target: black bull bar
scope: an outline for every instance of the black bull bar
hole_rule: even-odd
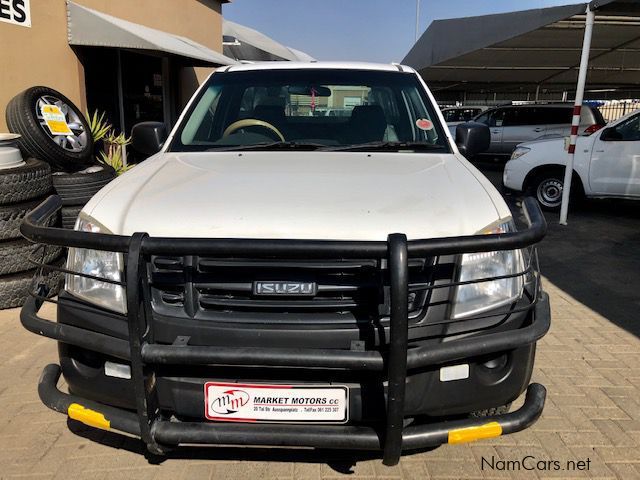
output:
[[[129,340],[124,340],[73,326],[41,319],[37,314],[47,296],[40,285],[22,308],[21,321],[24,327],[34,333],[129,361],[136,399],[136,412],[104,405],[61,392],[56,387],[60,372],[58,365],[49,365],[44,369],[39,386],[40,398],[48,407],[95,427],[118,430],[141,437],[151,452],[162,453],[167,447],[182,444],[226,444],[384,450],[384,464],[396,465],[403,450],[437,446],[444,443],[458,443],[520,431],[534,423],[541,414],[547,390],[540,384],[532,384],[528,387],[524,405],[517,411],[492,417],[459,420],[404,427],[404,405],[407,371],[531,345],[544,336],[550,326],[548,296],[536,286],[535,298],[528,308],[533,308],[532,322],[523,328],[471,337],[427,347],[408,348],[408,258],[519,249],[532,246],[541,240],[546,232],[546,222],[534,198],[523,200],[523,211],[528,227],[515,232],[407,241],[404,234],[390,234],[387,242],[173,238],[152,237],[144,232],[126,236],[65,230],[46,226],[46,222],[62,207],[60,198],[52,195],[26,216],[21,228],[22,234],[34,243],[118,252],[126,256],[125,282],[114,282],[126,288]],[[150,316],[145,265],[150,256],[155,255],[214,255],[220,257],[249,256],[257,258],[310,259],[335,258],[387,258],[390,275],[391,297],[389,346],[386,351],[370,350],[366,351],[319,349],[180,346],[150,343],[147,335]],[[169,421],[161,417],[155,401],[153,364],[212,365],[342,369],[386,372],[388,381],[386,425],[379,429],[368,426],[237,424]],[[79,275],[61,268],[41,265],[41,269],[55,269]]]

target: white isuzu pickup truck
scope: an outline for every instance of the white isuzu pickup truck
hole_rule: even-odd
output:
[[[73,232],[46,224],[61,206],[54,195],[28,215],[21,232],[36,243],[69,247],[65,288],[58,298],[57,323],[37,315],[48,293],[41,283],[21,312],[22,324],[32,332],[58,340],[60,364],[46,366],[38,389],[44,404],[88,425],[138,435],[152,453],[162,454],[182,444],[259,445],[380,450],[387,465],[398,463],[402,451],[492,437],[525,429],[540,416],[545,402],[545,387],[530,383],[536,344],[550,325],[549,300],[541,287],[534,245],[544,236],[546,225],[535,200],[525,199],[516,219],[496,189],[464,157],[488,147],[488,127],[472,123],[459,126],[453,139],[427,87],[414,69],[398,65],[322,63],[268,63],[220,68],[200,88],[169,135],[160,123],[142,123],[133,128],[133,146],[151,157],[101,190],[84,208]],[[350,109],[350,116],[319,116],[308,113],[319,107]],[[519,409],[509,413],[509,404],[527,390],[526,399]],[[69,387],[66,393],[56,387],[62,372]]]

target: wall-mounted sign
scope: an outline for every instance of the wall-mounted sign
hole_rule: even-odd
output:
[[[30,0],[0,0],[0,21],[26,27],[31,27],[30,4]]]

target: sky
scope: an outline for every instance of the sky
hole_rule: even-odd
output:
[[[400,62],[414,44],[417,0],[234,0],[223,6],[223,14],[225,18],[258,30],[285,45],[303,51],[320,60],[345,60],[383,62]],[[421,0],[420,33],[424,31],[433,20],[458,17],[471,16],[546,7],[581,2],[573,0]]]

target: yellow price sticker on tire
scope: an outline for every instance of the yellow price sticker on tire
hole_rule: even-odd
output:
[[[43,105],[41,108],[41,112],[44,120],[49,130],[52,135],[72,135],[73,133],[67,123],[64,115],[58,106],[54,105]]]

